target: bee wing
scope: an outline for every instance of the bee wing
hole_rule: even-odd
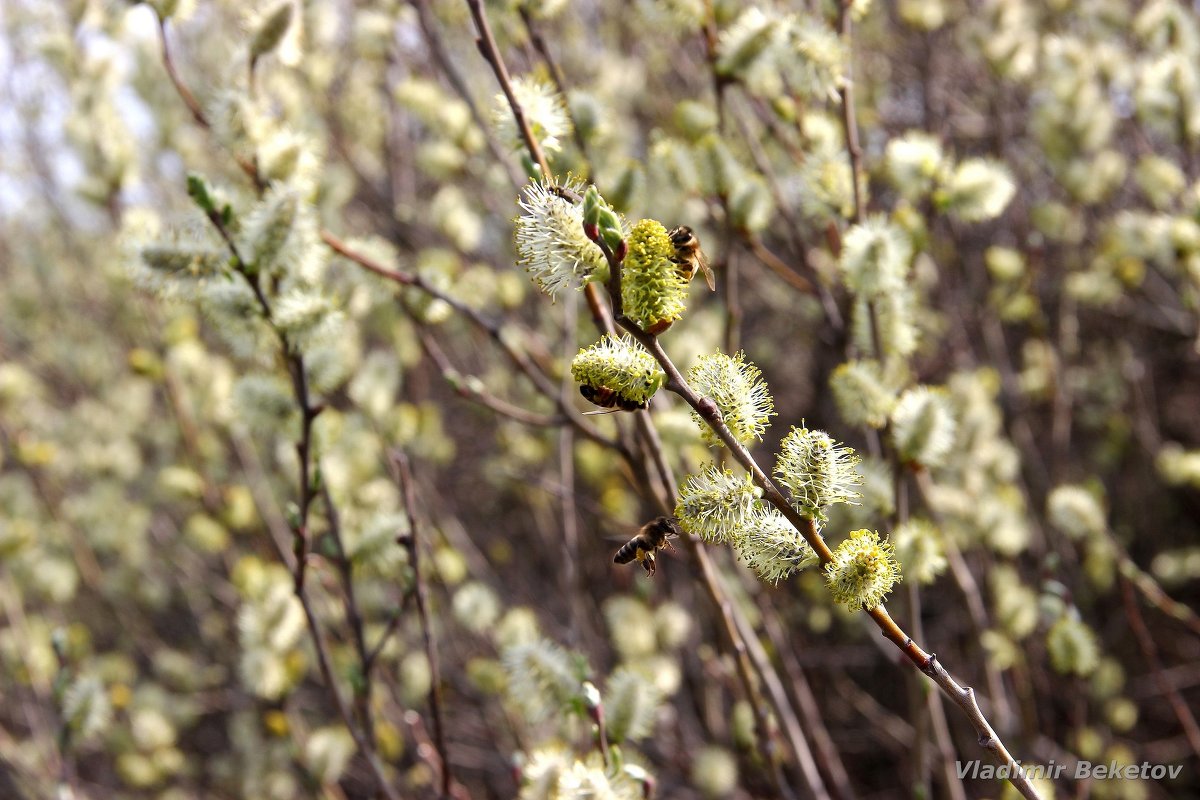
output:
[[[716,286],[715,275],[707,259],[701,250],[696,252],[696,260],[700,268],[704,275],[706,283],[710,291],[716,291]]]

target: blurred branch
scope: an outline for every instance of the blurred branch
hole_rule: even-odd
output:
[[[546,66],[557,91],[562,99],[572,123],[572,134],[582,160],[584,169],[580,178],[586,184],[595,180],[593,165],[587,144],[569,106],[566,80],[564,74],[551,53],[548,44],[533,20],[526,4],[521,3],[518,10],[531,42]]]
[[[450,798],[453,782],[446,744],[442,707],[440,666],[429,615],[427,586],[423,575],[420,550],[421,536],[416,514],[416,499],[408,457],[400,449],[394,449],[389,457],[395,477],[402,494],[408,529],[407,535],[398,535],[398,543],[407,550],[414,577],[415,590],[414,594],[421,626],[425,654],[429,665],[431,682],[429,700],[433,724],[434,740],[438,756],[442,798]]]
[[[264,318],[275,334],[291,378],[294,396],[301,415],[301,432],[297,442],[299,499],[296,517],[290,524],[294,541],[294,590],[301,603],[324,681],[341,717],[374,774],[380,790],[390,800],[400,800],[386,774],[375,750],[372,728],[365,726],[370,716],[364,711],[364,729],[360,729],[337,684],[328,650],[305,583],[311,539],[309,521],[312,504],[317,494],[317,486],[324,483],[313,455],[313,424],[324,407],[311,401],[304,357],[274,321],[271,305],[259,281],[259,276],[244,259],[220,215],[214,209],[206,212],[209,220],[225,242],[230,252],[234,269],[247,283],[252,290]],[[361,635],[361,620],[356,639],[361,657],[365,660],[366,652]],[[346,586],[348,610],[353,603],[352,587]],[[336,513],[329,502],[330,524],[336,526]]]
[[[522,108],[515,95],[509,73],[500,53],[482,4],[482,0],[466,0],[478,34],[476,42],[478,49],[491,67],[512,111],[519,132],[531,157],[539,168],[542,177],[549,180],[553,174],[540,143],[534,135]]]
[[[418,324],[418,333],[423,350],[437,368],[444,379],[457,395],[491,410],[502,416],[523,424],[536,427],[563,427],[569,424],[565,415],[549,416],[534,413],[491,394],[484,389],[481,380],[472,376],[464,376],[452,366],[444,352],[424,324]]]
[[[1163,677],[1163,665],[1153,638],[1148,629],[1137,606],[1132,581],[1123,575],[1120,579],[1126,616],[1151,671],[1153,679],[1167,699],[1172,710],[1184,732],[1193,754],[1200,759],[1200,726],[1179,690]]]

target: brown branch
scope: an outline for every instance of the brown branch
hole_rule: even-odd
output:
[[[789,694],[803,721],[803,735],[812,740],[815,747],[813,754],[822,772],[830,782],[833,796],[846,799],[856,796],[837,748],[821,716],[820,708],[812,691],[810,683],[795,655],[795,643],[790,640],[768,595],[764,593],[760,597],[759,603],[765,632],[782,666],[784,674],[788,681]]]
[[[209,129],[210,124],[195,97],[179,76],[169,49],[166,28],[166,18],[158,17],[158,23],[163,65],[172,84],[191,114],[196,123],[202,128]]]
[[[816,294],[816,289],[810,281],[789,267],[786,263],[767,248],[758,235],[746,233],[744,240],[755,257],[775,274],[795,289],[806,294]]]
[[[394,270],[356,250],[329,231],[321,231],[322,240],[337,253],[374,274],[403,286],[411,287],[445,303],[490,337],[504,352],[511,362],[532,382],[539,392],[554,402],[561,417],[585,438],[621,453],[623,457],[628,457],[628,450],[624,445],[603,435],[599,430],[582,418],[561,394],[558,388],[530,358],[527,354],[513,346],[508,340],[501,325],[485,316],[470,305],[430,284],[419,275]]]
[[[438,32],[434,17],[429,8],[429,0],[409,0],[410,4],[416,9],[420,28],[432,55],[438,66],[457,94],[467,107],[472,119],[483,135],[490,152],[496,163],[504,165],[514,185],[518,187],[524,183],[524,176],[515,171],[494,136],[491,135],[490,127],[482,115],[469,90],[465,81],[455,65],[455,59],[448,52],[444,42]]]
[[[466,0],[478,34],[477,45],[481,53],[492,69],[513,113],[514,118],[530,156],[539,167],[543,178],[550,179],[552,175],[548,162],[539,142],[534,135],[522,108],[515,95],[507,68],[502,58],[482,5],[482,0]]]
[[[565,105],[567,98],[567,86],[565,76],[549,49],[547,42],[533,21],[527,6],[521,3],[518,10],[531,42],[549,71],[552,80]],[[587,145],[573,115],[567,105],[566,112],[571,121],[573,138],[583,163],[583,171],[582,180],[586,183],[593,181],[593,168]]]

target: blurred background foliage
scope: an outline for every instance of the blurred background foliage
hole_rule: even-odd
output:
[[[654,580],[612,564],[612,552],[656,512],[644,479],[603,440],[633,441],[628,414],[588,418],[595,440],[562,422],[560,387],[572,416],[589,409],[569,379],[570,356],[598,337],[577,292],[545,299],[513,263],[514,200],[529,168],[462,1],[9,0],[0,9],[0,789],[3,797],[376,797],[378,767],[401,796],[436,796],[441,775],[431,691],[436,688],[457,797],[639,797],[650,775],[660,796],[1000,797],[999,782],[953,779],[942,761],[981,756],[969,727],[937,704],[861,619],[834,606],[816,570],[766,586],[719,548],[712,553],[745,635],[785,690],[786,715],[745,691],[735,651],[685,549],[664,555]],[[1177,1],[882,0],[852,3],[853,40],[837,35],[835,3],[668,0],[621,3],[495,0],[485,6],[511,70],[531,85],[527,99],[556,174],[594,181],[618,212],[695,227],[719,275],[716,295],[693,281],[688,311],[663,342],[685,368],[704,352],[745,350],[769,384],[779,421],[755,452],[772,453],[790,426],[807,419],[865,454],[863,500],[830,516],[829,537],[863,526],[891,533],[905,577],[892,607],[979,697],[1006,742],[1027,762],[1182,763],[1176,781],[1058,782],[1065,796],[1168,798],[1200,792],[1200,629],[1194,608],[1200,590],[1200,20]],[[881,297],[874,342],[849,260],[855,188],[838,99],[851,75],[863,165],[857,188],[910,274]],[[715,459],[683,405],[659,393],[651,408],[664,448],[681,475]],[[907,456],[923,466],[896,477],[876,433],[892,413],[918,415],[946,437]],[[266,320],[187,186],[195,174],[275,306]],[[302,518],[309,538],[308,617],[294,590],[293,529]],[[325,247],[322,232],[421,285],[400,286]],[[350,734],[312,646],[315,621],[357,730]],[[322,410],[310,421],[296,403],[281,334]],[[318,467],[308,510],[296,481],[307,423]],[[808,783],[789,724],[797,719],[826,786]],[[395,451],[412,463],[411,507],[397,478]],[[436,671],[416,603],[425,584]],[[612,752],[593,743],[599,706]],[[572,127],[554,131],[559,90]],[[936,386],[936,398],[901,396],[918,385]],[[513,366],[518,352],[541,382]]]

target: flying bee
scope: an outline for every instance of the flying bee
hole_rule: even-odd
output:
[[[669,231],[668,235],[675,249],[675,254],[671,260],[677,265],[678,274],[689,283],[698,269],[703,272],[707,285],[712,292],[716,290],[715,276],[701,248],[699,240],[690,226],[678,226]]]
[[[608,411],[601,411],[583,412],[589,415],[611,413],[619,410],[630,411],[648,408],[648,400],[639,402],[620,396],[617,392],[607,387],[594,387],[583,383],[580,387],[580,394],[587,400]]]
[[[668,516],[660,516],[642,526],[637,535],[621,547],[615,554],[614,563],[626,564],[636,560],[642,565],[649,578],[654,575],[656,567],[656,552],[665,549],[674,549],[669,540],[680,535],[681,531],[676,518]]]

